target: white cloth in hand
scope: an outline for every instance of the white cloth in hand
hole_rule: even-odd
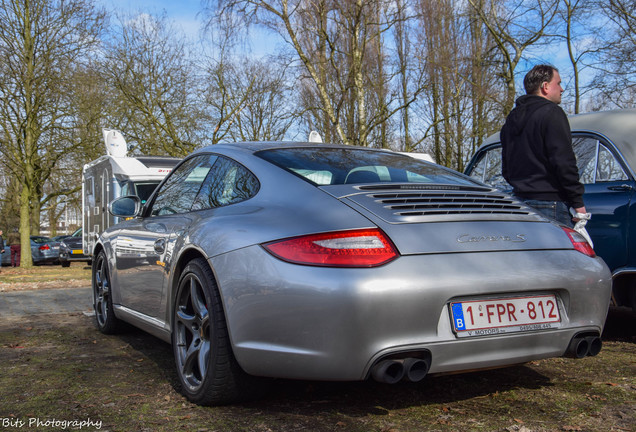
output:
[[[591,219],[591,213],[579,213],[571,207],[570,212],[574,218],[579,219],[575,224],[574,229],[576,231],[582,235],[590,245],[593,249],[593,243],[585,227],[587,223],[587,221]]]

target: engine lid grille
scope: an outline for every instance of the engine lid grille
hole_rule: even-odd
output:
[[[535,211],[522,203],[507,195],[496,190],[481,188],[473,188],[466,190],[460,187],[448,188],[439,188],[428,187],[424,190],[386,190],[374,192],[360,188],[361,193],[347,196],[349,199],[388,222],[396,223],[434,221],[469,220],[535,220],[539,219]]]
[[[394,214],[403,216],[424,215],[482,213],[491,214],[529,214],[520,204],[511,199],[507,199],[504,195],[483,194],[471,193],[425,192],[427,193],[389,194],[373,194],[372,197],[375,201],[394,212]]]

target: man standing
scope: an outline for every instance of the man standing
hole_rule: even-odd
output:
[[[500,134],[502,146],[502,173],[504,177],[513,188],[513,193],[519,198],[545,215],[572,228],[572,218],[569,212],[570,206],[578,213],[587,213],[583,201],[584,186],[580,183],[576,160],[572,147],[571,132],[566,114],[559,106],[563,90],[558,70],[550,65],[537,65],[530,70],[524,79],[525,95],[518,98],[515,107],[508,116]]]

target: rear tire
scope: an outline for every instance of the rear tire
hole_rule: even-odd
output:
[[[178,378],[181,384],[183,393],[191,402],[202,405],[217,405],[231,403],[243,399],[252,394],[255,379],[244,372],[238,364],[232,351],[220,295],[211,270],[204,259],[198,258],[188,262],[179,280],[173,315],[172,342]]]
[[[94,262],[92,269],[92,286],[96,324],[98,328],[102,333],[109,334],[117,333],[121,326],[121,321],[115,315],[112,300],[112,290],[108,268],[108,262],[104,251],[100,251]]]

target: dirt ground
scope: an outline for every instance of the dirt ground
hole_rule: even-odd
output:
[[[596,357],[577,360],[562,358],[546,360],[504,369],[446,376],[428,377],[419,384],[382,385],[374,382],[332,383],[272,380],[268,391],[261,400],[224,407],[202,407],[191,404],[179,394],[170,346],[134,328],[118,336],[104,336],[96,330],[90,317],[80,314],[45,315],[0,323],[0,430],[41,431],[75,430],[132,431],[376,431],[380,432],[427,431],[632,431],[636,424],[636,345],[633,337],[620,335],[624,325],[635,324],[630,312],[616,318],[619,334],[606,339],[602,352]]]
[[[106,336],[96,330],[92,317],[81,314],[40,315],[16,319],[0,319],[0,431],[60,431],[64,430],[103,431],[235,431],[264,432],[287,431],[396,432],[419,431],[636,431],[636,318],[630,310],[611,310],[603,337],[604,347],[599,356],[578,360],[561,358],[538,361],[504,369],[443,376],[430,376],[416,384],[383,385],[372,381],[342,383],[272,380],[262,399],[230,406],[202,407],[190,403],[180,395],[170,346],[151,336],[132,328],[117,336]]]
[[[91,274],[91,268],[89,264],[82,262],[73,262],[69,267],[64,268],[59,265],[50,265],[37,266],[29,268],[17,267],[8,267],[4,266],[0,268],[0,292],[24,291],[42,289],[85,287],[90,286]]]

